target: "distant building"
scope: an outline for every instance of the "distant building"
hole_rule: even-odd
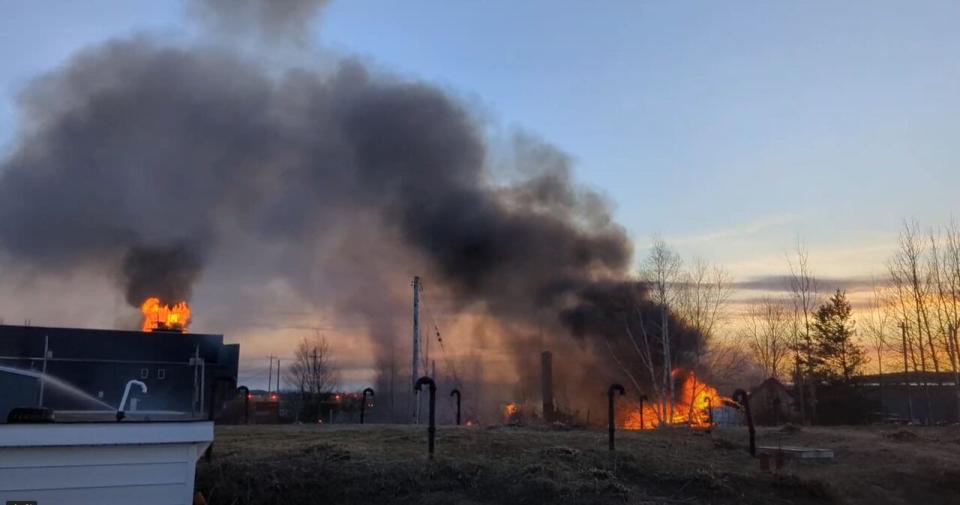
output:
[[[866,375],[857,379],[856,387],[877,409],[872,414],[876,421],[897,422],[914,422],[935,424],[960,422],[958,411],[960,407],[960,399],[955,383],[955,375],[951,372],[910,372],[908,373],[892,373],[880,375]]]
[[[152,332],[0,325],[0,423],[5,420],[10,409],[22,406],[43,406],[58,411],[91,411],[116,409],[121,400],[124,387],[129,380],[141,380],[148,388],[146,395],[133,388],[125,410],[154,412],[158,415],[199,417],[208,415],[212,405],[220,405],[236,388],[240,344],[224,344],[222,335],[199,334],[156,331]],[[41,381],[39,374],[44,373],[50,378]]]
[[[775,426],[788,422],[799,422],[799,408],[795,398],[789,389],[776,378],[770,377],[750,391],[750,401],[751,413],[755,424]]]

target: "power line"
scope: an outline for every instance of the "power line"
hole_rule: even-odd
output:
[[[437,323],[432,314],[430,309],[430,305],[426,303],[426,297],[422,296],[421,304],[424,308],[428,318],[432,324],[435,335],[440,348],[444,363],[446,367],[450,372],[453,377],[455,382],[459,384],[460,382],[456,368],[451,359],[449,353],[447,353],[443,344],[443,339]]]

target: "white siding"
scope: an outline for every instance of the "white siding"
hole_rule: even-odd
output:
[[[80,445],[29,447],[0,447],[0,504],[12,500],[34,500],[40,505],[102,504],[185,505],[192,504],[196,460],[209,443],[201,441],[185,442],[137,444],[100,440],[110,445]],[[169,424],[156,429],[167,432],[173,427]],[[145,424],[139,429],[149,429]],[[63,424],[57,430],[65,429]]]

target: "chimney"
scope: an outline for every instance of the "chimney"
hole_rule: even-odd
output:
[[[555,409],[553,392],[552,373],[552,353],[548,351],[543,351],[541,355],[541,380],[543,408],[543,415],[544,421],[549,423],[555,421]]]

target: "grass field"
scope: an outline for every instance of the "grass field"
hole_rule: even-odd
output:
[[[710,433],[686,429],[618,433],[616,455],[609,454],[605,431],[572,430],[568,431],[511,427],[467,428],[443,426],[438,429],[436,459],[427,460],[425,427],[370,425],[218,426],[212,459],[198,464],[197,487],[211,504],[237,504],[422,503],[426,504],[687,503],[811,504],[816,503],[873,504],[960,504],[960,427],[912,428],[889,427],[766,429],[757,432],[760,445],[797,445],[834,449],[836,458],[826,461],[789,460],[779,472],[766,470],[746,452],[746,429],[717,429]]]

